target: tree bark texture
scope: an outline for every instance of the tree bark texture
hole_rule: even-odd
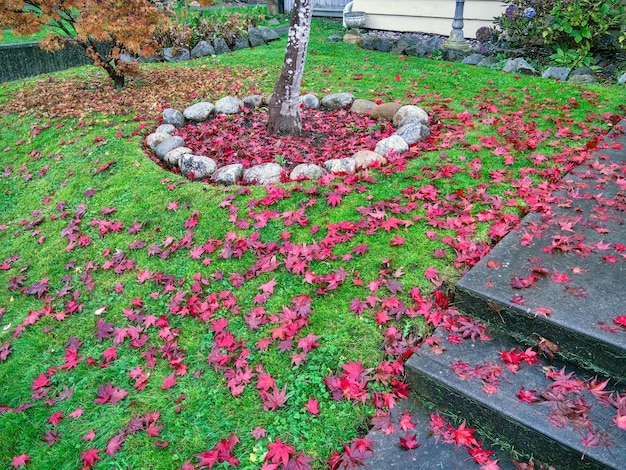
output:
[[[300,87],[304,69],[309,38],[313,8],[313,0],[296,0],[293,6],[284,62],[280,76],[274,88],[270,102],[267,129],[270,134],[280,134],[299,135],[301,131],[300,104]]]

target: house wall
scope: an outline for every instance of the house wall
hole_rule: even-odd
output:
[[[342,17],[344,7],[351,0],[314,0],[314,16],[331,16]],[[294,4],[294,0],[284,0],[284,10],[286,13],[290,12]]]
[[[451,30],[456,6],[456,0],[354,0],[353,11],[363,11],[367,13],[365,28],[395,31],[414,32],[421,32],[433,34],[449,35]],[[476,30],[482,26],[493,26],[493,18],[500,15],[504,11],[505,7],[500,0],[469,0],[464,2],[464,37],[474,39]]]

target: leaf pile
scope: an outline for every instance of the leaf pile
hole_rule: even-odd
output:
[[[290,169],[301,163],[311,163],[322,166],[326,160],[350,157],[359,150],[373,150],[378,141],[393,134],[396,130],[388,123],[382,123],[367,116],[341,110],[332,112],[303,108],[301,112],[303,133],[299,136],[282,136],[278,137],[268,134],[266,127],[268,113],[266,109],[254,110],[232,115],[218,115],[207,123],[189,124],[182,128],[176,130],[174,134],[184,138],[186,146],[192,149],[195,154],[209,156],[218,162],[218,166],[236,163],[240,163],[247,167],[263,163],[278,162]]]

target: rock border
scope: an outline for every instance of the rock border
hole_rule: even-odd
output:
[[[172,108],[165,109],[162,114],[162,124],[145,138],[145,144],[165,167],[178,168],[182,175],[194,181],[205,181],[223,185],[231,185],[240,183],[266,185],[280,182],[286,170],[276,162],[265,163],[247,168],[240,164],[230,164],[219,167],[217,162],[209,156],[193,154],[191,149],[185,146],[184,138],[173,135],[174,131],[189,122],[196,123],[209,121],[214,115],[240,113],[244,106],[256,108],[268,103],[269,99],[260,95],[251,95],[241,99],[231,96],[226,96],[213,103],[206,101],[194,103],[181,112]],[[314,109],[320,108],[329,111],[345,109],[358,114],[367,114],[379,120],[386,120],[396,127],[396,132],[390,136],[379,141],[373,149],[363,149],[357,152],[351,157],[327,160],[322,167],[311,163],[300,164],[293,168],[289,175],[289,181],[316,180],[329,173],[345,173],[350,174],[376,166],[388,165],[389,156],[407,152],[410,146],[425,139],[430,135],[429,116],[427,112],[418,106],[393,103],[385,103],[378,105],[370,100],[356,99],[352,93],[335,93],[324,96],[320,101],[314,94],[300,96],[302,106]]]
[[[256,47],[261,46],[281,38],[276,31],[269,27],[263,26],[249,27],[245,34],[235,38],[230,46],[222,37],[216,37],[212,41],[206,40],[202,40],[197,43],[192,50],[180,47],[176,48],[172,47],[164,48],[161,52],[161,56],[164,61],[171,62],[179,62],[207,56],[212,56],[235,51],[251,47]]]
[[[509,58],[503,64],[492,56],[478,53],[471,45],[466,51],[445,48],[445,37],[437,35],[427,35],[423,38],[411,33],[405,33],[397,37],[382,36],[374,32],[354,28],[347,31],[343,36],[334,35],[327,37],[330,42],[343,42],[354,44],[363,49],[381,52],[425,58],[432,56],[434,51],[439,51],[443,60],[484,67],[488,67],[495,70],[499,69],[506,73],[511,73],[536,76],[574,83],[595,83],[599,81],[591,67],[582,66],[575,69],[565,67],[549,66],[540,73],[523,57]],[[626,83],[626,71],[616,79],[616,84],[622,85]]]

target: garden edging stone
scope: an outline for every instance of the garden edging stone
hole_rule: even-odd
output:
[[[162,117],[163,124],[145,138],[146,147],[150,148],[161,162],[171,168],[178,169],[182,175],[193,180],[200,181],[210,178],[213,182],[224,185],[236,184],[241,181],[246,184],[271,184],[280,182],[286,171],[279,163],[271,162],[263,163],[246,168],[238,163],[218,167],[218,162],[207,156],[194,154],[192,149],[185,146],[184,138],[174,135],[177,128],[183,127],[187,121],[193,123],[205,122],[217,114],[231,114],[243,112],[245,107],[253,109],[269,102],[269,98],[258,95],[250,95],[242,100],[232,96],[226,96],[213,103],[206,101],[199,102],[189,106],[182,113],[172,108],[164,109]],[[353,173],[375,166],[384,166],[388,164],[387,155],[400,154],[408,150],[409,146],[427,138],[430,134],[428,114],[418,106],[395,103],[385,103],[380,105],[368,100],[356,100],[351,93],[338,93],[326,95],[321,100],[311,93],[299,97],[303,106],[318,109],[321,102],[328,110],[338,110],[350,108],[350,112],[361,114],[369,113],[379,119],[384,119],[397,127],[397,131],[390,136],[379,141],[374,150],[364,149],[358,151],[350,157],[329,159],[324,164],[324,168],[317,165],[304,163],[293,168],[289,174],[289,180],[311,179],[316,180],[328,172],[335,173]],[[384,112],[374,113],[377,109]]]

